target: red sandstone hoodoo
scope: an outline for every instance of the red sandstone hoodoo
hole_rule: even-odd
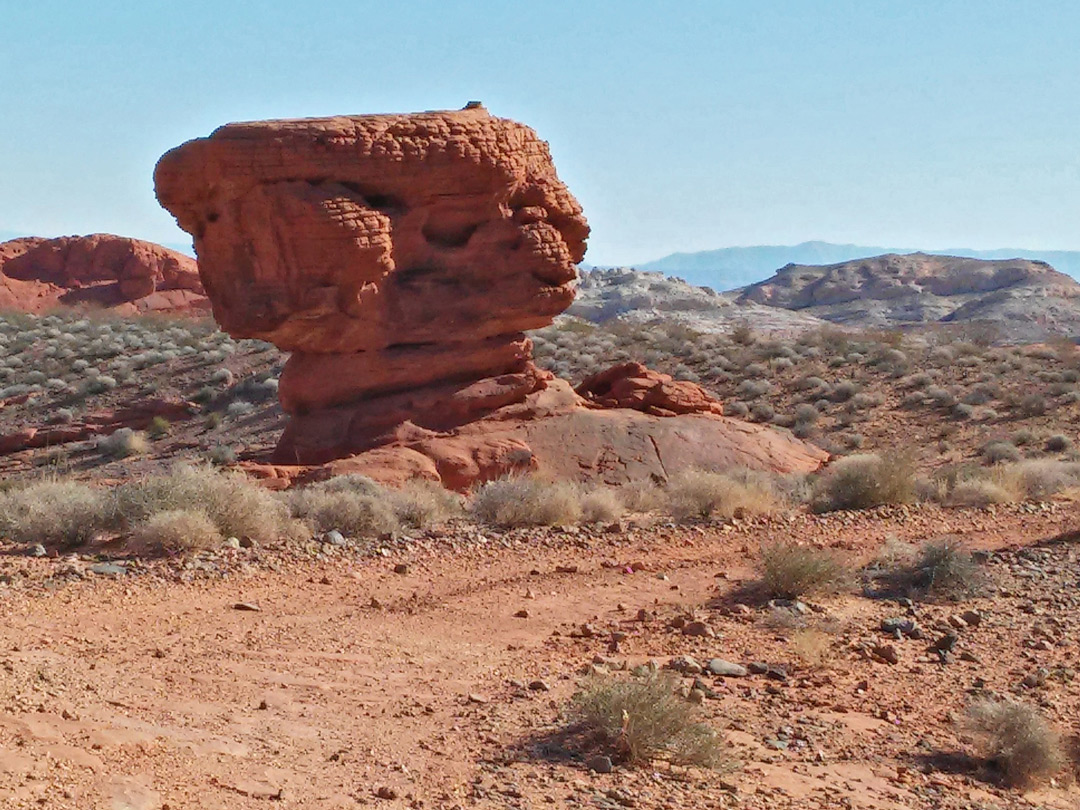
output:
[[[166,153],[154,173],[158,198],[194,238],[200,272],[217,321],[234,336],[265,339],[292,353],[281,378],[280,399],[290,419],[273,461],[288,465],[332,464],[392,481],[417,474],[459,489],[508,472],[540,468],[559,475],[600,477],[613,483],[652,474],[663,477],[678,467],[724,463],[783,470],[812,470],[825,458],[823,452],[774,431],[725,419],[719,404],[699,388],[632,365],[574,390],[534,365],[525,331],[549,324],[573,299],[577,263],[583,259],[589,229],[578,203],[557,176],[547,146],[531,129],[470,104],[466,110],[230,124]]]

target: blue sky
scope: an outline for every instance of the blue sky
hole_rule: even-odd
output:
[[[933,247],[1080,249],[1080,3],[1054,0],[758,0],[697,2],[444,0],[440,2],[128,0],[0,0],[0,230],[50,235],[107,231],[171,243],[185,238],[153,198],[151,171],[162,151],[230,120],[453,108],[478,98],[494,113],[529,123],[550,143],[561,175],[580,199],[594,229],[587,262],[614,265],[725,245],[794,243],[810,239]]]

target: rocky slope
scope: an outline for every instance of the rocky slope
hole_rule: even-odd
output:
[[[34,313],[38,313],[61,306],[79,306],[110,309],[125,315],[152,312],[192,312],[208,309],[195,260],[156,244],[107,234],[53,238],[25,237],[0,243],[0,308]]]
[[[995,325],[1003,337],[1017,341],[1038,340],[1054,334],[1073,335],[1080,331],[1080,284],[1043,262],[1016,259],[992,261],[917,253],[905,255],[892,254],[822,266],[788,264],[772,277],[746,288],[737,300],[741,303],[759,304],[798,312],[843,325],[862,328],[889,328],[938,323],[982,322]]]
[[[719,293],[710,288],[691,285],[682,279],[669,277],[657,272],[647,272],[630,268],[598,268],[582,272],[576,300],[567,313],[595,323],[602,323],[618,319],[638,323],[659,319],[674,320],[702,332],[722,333],[744,324],[752,325],[757,331],[772,333],[793,333],[825,325],[825,321],[808,314],[788,311],[747,301],[735,301],[737,296]]]

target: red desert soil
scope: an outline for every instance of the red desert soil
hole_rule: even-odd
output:
[[[463,530],[423,534],[381,555],[363,556],[334,549],[228,549],[193,560],[134,564],[123,576],[95,573],[79,558],[0,557],[0,806],[152,810],[202,808],[504,807],[989,808],[1021,807],[1076,808],[1080,790],[1062,783],[1027,795],[997,787],[963,757],[969,749],[954,722],[975,690],[1017,695],[1024,676],[1044,669],[1044,684],[1023,692],[1065,733],[1076,734],[1080,696],[1067,679],[1076,673],[1078,548],[1068,542],[1042,543],[1078,526],[1076,505],[1060,503],[967,510],[907,507],[685,527],[625,523],[616,530]],[[800,665],[787,636],[765,608],[729,609],[716,600],[751,576],[758,544],[786,537],[839,548],[864,561],[889,538],[916,542],[947,533],[994,552],[987,563],[996,593],[956,605],[918,605],[917,617],[928,632],[955,612],[977,608],[984,621],[960,632],[959,655],[943,665],[927,655],[928,640],[895,641],[900,663],[892,666],[863,653],[867,641],[888,642],[876,629],[883,618],[904,614],[895,602],[850,596],[813,601],[814,621],[832,625],[822,662]],[[701,716],[726,736],[736,768],[726,773],[656,767],[594,775],[559,746],[559,712],[593,662],[603,669],[681,655],[784,666],[790,677],[705,678],[716,699],[704,700]],[[691,611],[717,633],[714,638],[683,635],[668,620]],[[612,647],[615,629],[627,635]]]

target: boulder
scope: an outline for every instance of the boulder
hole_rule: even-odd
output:
[[[106,234],[52,238],[28,237],[0,244],[0,307],[37,313],[61,306],[87,306],[110,309],[120,314],[157,312],[186,314],[205,311],[209,305],[203,290],[194,259],[150,242]]]

